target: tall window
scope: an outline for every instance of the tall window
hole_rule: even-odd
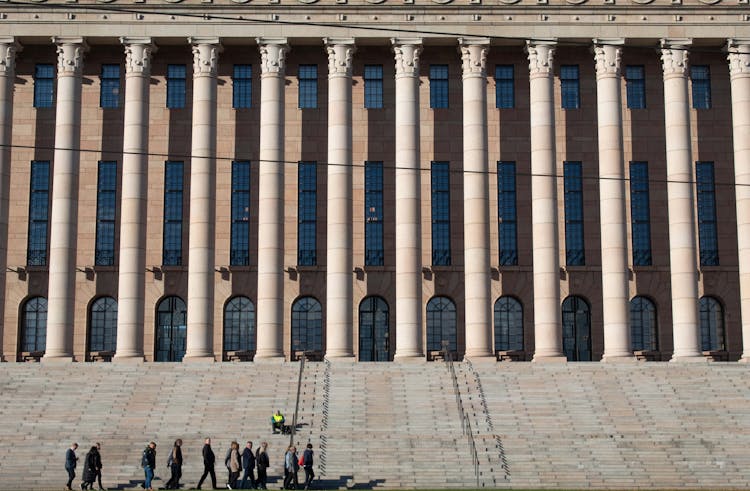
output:
[[[630,195],[631,217],[632,251],[633,266],[648,266],[652,264],[652,254],[650,238],[650,208],[648,162],[630,162]]]
[[[387,302],[382,298],[375,296],[368,296],[360,302],[359,313],[359,361],[390,361],[389,340],[389,308]]]
[[[496,108],[507,109],[514,108],[514,65],[497,65],[495,69],[496,97]]]
[[[717,227],[715,197],[714,162],[696,162],[697,200],[700,261],[702,266],[719,266]]]
[[[321,304],[314,297],[302,297],[295,301],[292,307],[291,330],[292,352],[305,351],[314,351],[321,352],[323,349],[322,334],[323,329]]]
[[[383,108],[383,65],[364,65],[364,86],[365,108],[370,109],[378,109]]]
[[[27,266],[43,266],[47,264],[47,240],[48,234],[50,181],[49,161],[31,161],[31,168],[29,218],[27,252]]]
[[[591,323],[590,308],[587,302],[583,298],[576,296],[569,296],[562,302],[562,320],[563,350],[567,357],[568,361],[591,361],[592,357],[591,348]]]
[[[97,200],[96,225],[95,264],[102,266],[110,266],[115,264],[115,238],[117,171],[117,163],[113,161],[100,161],[98,165]]]
[[[253,303],[249,298],[242,296],[238,296],[231,299],[226,305],[224,311],[223,351],[254,351],[256,346],[255,333],[255,311]]]
[[[582,166],[581,162],[564,162],[564,189],[565,223],[566,264],[570,266],[585,265],[584,233],[583,212],[582,181]]]
[[[658,348],[656,308],[652,301],[645,297],[641,296],[636,296],[630,302],[630,315],[631,333],[632,351],[656,351]]]
[[[298,107],[303,109],[308,108],[317,108],[317,91],[318,87],[317,70],[317,65],[299,65],[299,70],[298,74],[299,84]]]
[[[186,103],[186,65],[181,65],[169,64],[167,68],[167,108],[174,109],[184,108]]]
[[[247,64],[233,65],[233,108],[237,109],[242,108],[251,108],[252,92],[252,66]]]
[[[298,168],[298,257],[297,264],[303,266],[315,265],[317,261],[316,256],[317,207],[317,195],[316,162],[300,162]]]
[[[578,65],[562,65],[560,68],[560,75],[562,107],[564,109],[577,109],[580,107],[579,76],[579,69]]]
[[[449,76],[448,65],[430,65],[429,75],[430,91],[430,107],[434,109],[449,107],[449,99],[448,94],[449,90]]]
[[[436,351],[443,350],[442,341],[448,341],[448,351],[457,351],[457,324],[456,307],[452,300],[446,297],[434,297],[428,303],[426,308],[427,316],[426,322],[427,340],[427,351]]]
[[[53,107],[54,95],[54,80],[55,76],[54,65],[50,64],[36,64],[34,76],[34,102],[33,104],[35,108],[49,108]]]
[[[48,306],[47,299],[43,297],[33,297],[24,302],[22,310],[20,352],[32,352],[45,351],[46,347],[47,307]]]
[[[710,69],[708,65],[692,65],[690,70],[691,74],[692,93],[693,105],[694,109],[711,109],[711,92]]]
[[[645,76],[645,71],[643,65],[628,65],[625,70],[625,74],[627,94],[627,107],[630,109],[644,109],[646,105]]]
[[[120,64],[103,64],[101,67],[101,81],[100,104],[100,108],[119,108],[120,90]]]
[[[369,266],[382,266],[384,262],[383,225],[383,167],[382,162],[371,162],[369,161],[365,163],[365,264]]]
[[[515,162],[501,162],[497,162],[498,197],[499,265],[518,265],[517,232],[516,187],[516,166]]]
[[[90,310],[89,352],[116,352],[117,325],[118,303],[113,297],[101,297],[92,303]]]
[[[186,350],[187,327],[186,324],[186,303],[179,297],[175,296],[171,296],[163,299],[157,306],[156,331],[156,339],[155,360],[159,362],[177,362],[182,361]]]
[[[182,242],[183,200],[183,162],[173,161],[167,161],[165,167],[164,210],[163,253],[162,265],[182,265]]]
[[[249,220],[250,198],[250,165],[249,161],[233,161],[232,166],[231,215],[230,265],[235,266],[245,266],[249,265]]]
[[[723,310],[722,306],[718,300],[709,296],[705,296],[700,299],[700,318],[701,340],[701,349],[704,351],[718,351],[725,350],[725,335]]]
[[[512,297],[508,296],[502,296],[495,303],[494,310],[495,351],[519,351],[523,350],[523,308],[519,301]]]
[[[432,265],[445,266],[451,264],[450,229],[450,187],[449,162],[432,162],[431,173],[431,190],[432,222]]]

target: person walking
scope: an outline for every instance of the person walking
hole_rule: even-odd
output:
[[[156,442],[151,441],[144,450],[142,456],[142,466],[144,470],[145,479],[142,487],[147,490],[153,491],[152,485],[152,481],[154,477],[154,471],[156,467]]]
[[[313,455],[312,444],[308,443],[304,451],[302,460],[305,472],[305,476],[304,489],[307,490],[311,487],[313,479],[315,475],[313,469]]]
[[[267,469],[270,465],[267,449],[268,445],[267,442],[262,442],[256,453],[256,461],[258,473],[257,484],[258,489],[267,490]]]
[[[196,489],[200,490],[202,484],[207,476],[210,474],[212,483],[212,489],[218,489],[216,483],[216,476],[214,467],[215,465],[215,455],[211,447],[211,439],[206,437],[202,451],[204,467],[204,471],[197,485]]]
[[[90,486],[93,490],[93,484],[96,478],[96,455],[98,452],[96,446],[92,446],[89,452],[85,455],[83,465],[82,480],[80,486],[82,490],[89,489]]]
[[[242,464],[240,455],[238,442],[232,441],[225,463],[229,473],[227,487],[229,489],[237,489],[237,481],[242,468]]]
[[[96,474],[95,476],[98,481],[98,487],[99,491],[103,491],[104,489],[102,485],[102,475],[101,468],[102,470],[101,451],[101,442],[96,442],[95,446],[97,450],[96,454],[95,467]]]
[[[166,489],[179,489],[179,481],[182,474],[181,470],[183,461],[181,447],[182,443],[182,439],[177,439],[174,443],[172,451],[169,456],[167,464],[171,472],[171,476],[166,485]]]
[[[254,473],[255,463],[255,457],[252,449],[253,445],[252,441],[247,441],[246,446],[242,453],[242,466],[244,471],[242,480],[240,484],[240,488],[247,489],[247,484],[249,479],[249,485],[251,489],[255,489],[256,485]]]
[[[75,453],[78,447],[78,444],[74,442],[71,447],[67,449],[66,453],[65,462],[65,468],[68,474],[68,480],[66,486],[66,490],[70,491],[72,490],[71,486],[73,481],[75,477],[75,469],[77,464],[78,458]]]
[[[296,448],[293,446],[289,446],[285,455],[284,469],[285,473],[283,488],[281,489],[297,489],[298,483],[297,473],[299,468],[298,458],[296,452]]]

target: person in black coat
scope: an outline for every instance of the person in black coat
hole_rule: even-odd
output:
[[[98,451],[97,446],[92,446],[90,450],[86,455],[84,459],[84,465],[82,477],[81,488],[83,490],[91,488],[93,489],[93,484],[96,478],[96,466]]]
[[[218,489],[216,483],[216,476],[214,467],[215,465],[215,455],[211,447],[211,438],[206,438],[202,451],[204,466],[204,472],[200,479],[196,489],[200,490],[202,484],[206,477],[210,474],[212,482],[213,489]]]
[[[182,474],[181,470],[183,459],[181,450],[182,440],[178,438],[174,443],[173,449],[169,456],[167,464],[171,471],[171,476],[165,485],[167,489],[179,489],[179,481]]]
[[[245,489],[249,479],[250,488],[255,489],[256,485],[254,473],[255,463],[255,456],[252,449],[253,445],[252,441],[247,441],[246,446],[242,453],[242,462],[244,473],[240,486],[240,488]]]
[[[306,448],[303,454],[303,464],[305,472],[305,476],[304,489],[307,490],[311,485],[313,479],[315,475],[313,471],[313,455],[312,444],[308,443]]]
[[[266,485],[267,475],[267,469],[270,465],[267,450],[268,443],[263,441],[261,445],[258,449],[256,455],[256,462],[258,471],[257,486],[258,489],[267,489]]]
[[[97,449],[97,452],[95,457],[96,461],[95,463],[96,477],[98,481],[99,490],[101,491],[104,489],[102,485],[102,480],[101,482],[102,475],[101,468],[102,470],[101,451],[101,445],[98,441],[95,445]]]
[[[66,489],[70,491],[72,490],[71,486],[72,482],[75,477],[75,469],[77,464],[78,458],[75,453],[78,447],[78,443],[73,443],[70,448],[67,449],[66,453],[65,468],[68,474],[68,480],[66,485]]]

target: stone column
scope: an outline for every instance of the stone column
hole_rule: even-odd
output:
[[[12,123],[14,86],[16,54],[22,49],[14,37],[1,37],[0,42],[0,319],[4,319],[5,303],[5,294],[8,241],[9,194],[11,163]],[[0,322],[0,338],[2,338],[4,331],[2,322]]]
[[[216,172],[217,67],[221,46],[218,38],[189,38],[194,58],[191,166],[188,285],[186,352],[183,361],[214,361],[213,346],[214,293],[215,257],[214,253],[215,233]]]
[[[145,302],[146,237],[148,164],[149,94],[151,64],[151,55],[156,49],[150,38],[123,38],[119,39],[124,46],[126,75],[125,86],[122,182],[121,193],[121,204],[118,303],[117,347],[114,361],[144,361],[143,345]]]
[[[493,326],[490,281],[488,144],[487,123],[487,97],[486,60],[490,39],[458,39],[462,61],[463,95],[463,149],[464,239],[465,336],[466,344],[465,357],[474,359],[484,357],[491,358],[493,354],[492,333]]]
[[[743,352],[741,361],[750,363],[750,39],[729,39],[727,45],[731,84],[734,156],[736,208],[741,310]]]
[[[665,112],[667,180],[672,308],[674,349],[672,361],[685,360],[703,360],[700,348],[698,302],[698,280],[694,199],[695,185],[692,159],[688,91],[688,50],[691,40],[663,40],[661,42],[661,58],[663,65]]]
[[[395,154],[396,176],[396,347],[394,359],[400,361],[423,359],[422,296],[420,194],[421,178],[420,174],[419,97],[419,58],[422,48],[421,39],[391,39],[395,56],[395,74],[396,104],[395,125],[396,143]]]
[[[597,97],[601,241],[603,315],[604,333],[604,350],[603,361],[634,360],[631,345],[629,314],[629,296],[628,273],[625,178],[623,148],[621,81],[621,69],[622,39],[601,40],[594,40],[594,50],[597,81]]]
[[[556,41],[527,41],[526,49],[529,61],[530,79],[530,113],[532,218],[535,346],[534,361],[561,361],[566,359],[562,349],[561,310],[559,281],[560,275],[558,225],[557,174],[556,161],[554,103],[553,88],[554,84],[553,61]]]
[[[355,50],[354,39],[324,39],[329,64],[328,81],[328,103],[327,233],[326,338],[326,359],[353,359],[353,313],[352,204],[352,60]]]
[[[73,350],[75,271],[77,236],[78,188],[79,179],[81,103],[83,53],[87,47],[82,37],[56,37],[52,40],[57,46],[58,63],[57,80],[55,147],[54,153],[49,266],[47,334],[45,354],[43,360],[73,361]]]
[[[283,360],[284,276],[283,266],[284,250],[283,234],[284,228],[284,110],[285,56],[289,49],[285,38],[274,39],[258,38],[261,60],[261,88],[259,166],[259,204],[257,318],[257,348],[255,360],[274,359]]]

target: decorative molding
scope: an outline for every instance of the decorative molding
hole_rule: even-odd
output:
[[[352,77],[353,56],[356,51],[355,43],[353,38],[324,38],[324,43],[328,58],[328,73],[329,77],[341,76]]]
[[[83,55],[89,48],[82,37],[53,37],[52,42],[57,45],[57,55],[58,77],[63,76],[81,76],[83,63]]]
[[[596,74],[597,78],[614,77],[619,77],[621,73],[621,63],[623,39],[609,40],[595,39],[593,49],[594,53]]]
[[[664,79],[676,76],[683,77],[687,76],[688,72],[688,66],[689,48],[692,43],[690,39],[661,39],[661,56]]]
[[[419,59],[422,49],[422,43],[421,39],[410,39],[392,38],[393,51],[395,56],[395,73],[396,77],[408,76],[417,77],[419,74]]]
[[[259,50],[261,55],[261,74],[284,74],[286,62],[285,57],[289,50],[286,38],[277,38],[273,39],[267,38],[257,38],[256,40],[259,46]]]
[[[730,78],[746,77],[750,77],[750,39],[729,39],[727,45],[727,57],[729,64]]]
[[[474,39],[460,38],[458,40],[462,63],[462,73],[464,78],[474,76],[486,77],[486,63],[487,55],[489,50],[490,42],[489,38]]]
[[[194,76],[206,75],[214,77],[217,75],[218,61],[218,54],[222,51],[222,47],[218,38],[202,38],[192,37],[187,40],[192,46]]]
[[[125,65],[126,75],[133,74],[146,76],[150,76],[151,66],[151,56],[158,49],[150,38],[135,38],[121,37],[120,42],[124,45],[124,49],[126,57]]]
[[[527,40],[525,49],[529,60],[529,69],[531,78],[540,77],[548,77],[553,75],[553,65],[556,42],[556,40],[536,41]]]
[[[15,76],[15,68],[16,54],[22,50],[21,46],[14,37],[0,38],[0,76],[11,77]]]

